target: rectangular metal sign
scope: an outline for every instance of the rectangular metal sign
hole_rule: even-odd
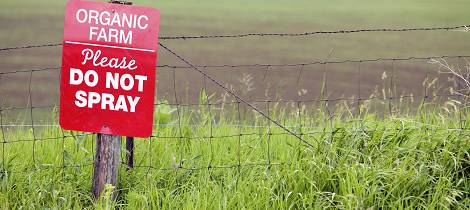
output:
[[[64,28],[64,32],[60,97],[60,125],[64,129],[124,136],[147,137],[152,135],[154,103],[159,23],[159,13],[157,9],[135,6],[76,0],[67,1]]]

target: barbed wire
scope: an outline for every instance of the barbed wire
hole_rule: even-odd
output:
[[[342,30],[322,31],[318,31],[299,33],[253,33],[239,34],[217,35],[209,35],[187,36],[164,36],[159,39],[165,40],[169,40],[176,39],[180,40],[197,39],[203,39],[226,38],[233,38],[256,37],[289,37],[308,36],[324,34],[347,34],[352,33],[375,32],[405,32],[428,31],[445,31],[461,29],[468,30],[470,24],[468,25],[453,26],[437,27],[428,27],[406,28],[392,28],[370,29],[362,29]]]
[[[205,65],[194,65],[195,67],[200,68],[232,68],[255,67],[299,67],[313,65],[337,64],[352,63],[368,63],[373,62],[396,61],[403,61],[420,60],[443,59],[466,58],[470,58],[470,55],[443,55],[441,56],[426,56],[420,57],[416,56],[406,57],[388,57],[369,59],[360,59],[354,60],[350,59],[344,60],[320,61],[305,62],[301,63],[271,64],[237,64],[239,65],[231,64]],[[22,73],[37,72],[55,70],[60,70],[60,67],[47,67],[43,68],[24,70],[20,70],[12,71],[0,72],[0,75]],[[157,65],[157,68],[184,69],[188,69],[192,67],[184,66],[163,64],[161,65]],[[271,69],[267,69],[268,71]]]
[[[343,30],[319,31],[306,32],[300,33],[255,33],[235,34],[215,35],[211,35],[173,36],[162,36],[158,38],[161,40],[182,40],[205,39],[235,38],[256,37],[291,37],[308,36],[319,35],[344,34],[357,33],[380,32],[407,32],[430,31],[445,31],[462,29],[467,31],[469,30],[470,24],[465,25],[454,26],[432,27],[423,27],[401,28],[385,28],[371,29],[371,28]],[[16,50],[37,48],[61,46],[63,43],[48,43],[44,44],[21,46],[0,48],[0,52],[5,51],[11,51]]]

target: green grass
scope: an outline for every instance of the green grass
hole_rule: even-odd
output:
[[[241,123],[238,119],[238,108],[229,106],[223,107],[223,111],[214,107],[203,106],[199,109],[179,109],[180,119],[174,107],[163,106],[158,109],[154,139],[136,139],[136,168],[129,173],[122,167],[119,173],[118,199],[114,202],[104,197],[98,202],[93,201],[90,190],[91,184],[94,136],[52,128],[35,130],[36,141],[20,141],[33,139],[32,130],[4,129],[3,135],[8,143],[2,145],[2,161],[0,165],[0,207],[6,209],[28,208],[35,209],[127,208],[132,209],[225,209],[244,208],[248,209],[297,208],[377,208],[396,209],[409,208],[466,209],[470,206],[469,191],[470,146],[469,141],[470,116],[464,109],[445,110],[430,104],[422,105],[418,111],[403,111],[392,115],[375,113],[369,110],[372,104],[363,104],[361,116],[356,116],[346,104],[337,105],[335,116],[329,122],[325,106],[301,106],[299,113],[294,104],[272,104],[269,114],[288,126],[303,126],[290,128],[302,135],[313,147],[307,146],[277,127],[249,111],[241,109]],[[376,106],[389,106],[378,101]],[[181,123],[181,127],[171,125]]]

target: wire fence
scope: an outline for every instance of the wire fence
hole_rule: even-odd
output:
[[[470,78],[468,59],[470,55],[455,55],[377,58],[372,59],[311,61],[302,63],[232,64],[196,65],[165,43],[160,42],[160,53],[165,52],[178,60],[180,64],[161,64],[156,67],[168,75],[167,92],[159,97],[155,105],[157,112],[153,135],[147,139],[137,140],[136,155],[138,161],[134,168],[160,171],[189,170],[237,169],[258,167],[265,168],[291,165],[287,152],[279,150],[320,150],[323,145],[331,144],[336,135],[368,135],[415,131],[456,133],[464,142],[468,142],[470,133],[467,123],[468,99],[468,90],[463,80]],[[20,170],[8,170],[11,174],[46,169],[58,170],[83,168],[92,169],[94,145],[94,134],[66,131],[59,128],[54,113],[59,107],[58,103],[37,103],[38,98],[33,94],[42,87],[35,85],[34,74],[52,73],[60,78],[60,67],[44,67],[31,69],[0,72],[0,92],[2,100],[0,104],[0,126],[2,142],[2,170],[7,171],[8,165],[15,165],[13,158],[21,154],[31,161]],[[450,122],[447,128],[438,127],[426,122],[413,122],[414,126],[400,128],[367,126],[364,118],[367,113],[372,112],[391,119],[403,112],[421,112],[423,107],[430,109],[450,106],[458,110],[457,122]],[[338,34],[380,32],[385,33],[402,33],[416,31],[430,32],[435,31],[468,30],[469,25],[445,27],[382,29],[364,29],[308,32],[304,33],[262,33],[184,36],[161,36],[160,41],[223,38],[237,39],[248,37],[291,37]],[[8,102],[14,91],[8,83],[26,85],[26,106]],[[259,93],[252,90],[265,91],[274,89],[266,84],[275,84],[284,80],[291,85],[285,97]],[[428,61],[446,60],[462,73],[462,79],[448,72],[439,72],[439,67]],[[0,52],[62,46],[59,42],[47,44],[0,48]],[[190,71],[201,77],[200,83],[193,77],[190,87],[182,87],[178,80]],[[418,68],[400,68],[401,63],[419,62],[422,66]],[[347,75],[345,80],[332,82],[331,77],[343,73]],[[414,71],[410,84],[404,84],[403,79],[410,76],[410,71]],[[340,71],[334,67],[348,65],[348,72]],[[193,89],[184,96],[178,89]],[[305,85],[311,78],[315,78],[315,85]],[[279,72],[289,72],[288,80]],[[343,88],[337,88],[343,84],[351,84]],[[339,126],[335,120],[342,119]],[[49,155],[59,159],[45,158]],[[54,96],[39,97],[59,98]]]
[[[204,35],[182,36],[162,36],[158,38],[161,40],[181,40],[204,39],[233,38],[258,37],[287,37],[310,36],[326,34],[348,34],[353,33],[376,32],[406,32],[429,31],[448,31],[452,30],[469,31],[470,24],[466,25],[455,26],[439,27],[430,27],[408,28],[397,28],[393,29],[389,28],[375,29],[355,29],[347,30],[325,31],[318,31],[299,33],[257,33],[237,34],[215,35]],[[52,47],[61,46],[61,43],[51,43],[45,44],[24,46],[8,47],[4,48],[0,48],[0,51],[10,51],[14,50],[27,49],[47,47]]]

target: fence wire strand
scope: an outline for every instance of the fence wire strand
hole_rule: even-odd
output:
[[[297,134],[285,127],[281,124],[267,115],[258,108],[250,103],[244,99],[227,87],[219,82],[219,81],[198,68],[185,59],[183,57],[167,47],[161,43],[159,43],[160,46],[175,56],[180,60],[188,65],[193,69],[204,75],[207,78],[213,82],[218,86],[223,89],[234,97],[236,98],[236,100],[241,102],[248,106],[262,116],[287,132],[310,147],[314,147],[312,144],[305,140],[299,137]]]
[[[423,27],[401,28],[379,28],[375,29],[367,28],[361,29],[341,30],[321,31],[317,31],[298,33],[254,33],[236,34],[214,35],[203,35],[181,36],[162,36],[158,38],[161,40],[183,40],[206,39],[236,38],[257,37],[295,37],[304,36],[325,35],[342,34],[359,33],[382,32],[416,32],[441,31],[460,30],[469,31],[470,24],[466,25],[454,26],[430,27]],[[0,48],[0,52],[5,51],[9,51],[27,49],[62,46],[62,43],[47,43],[49,44],[32,45]]]
[[[391,61],[395,62],[400,61],[424,60],[439,59],[470,58],[470,55],[444,55],[442,56],[410,57],[379,58],[371,59],[345,60],[329,61],[315,61],[303,63],[277,64],[240,64],[236,65],[232,64],[206,65],[193,65],[194,67],[206,69],[211,68],[242,68],[257,67],[261,67],[265,68],[265,76],[271,70],[271,67],[298,67],[302,68],[303,73],[303,67],[313,65],[334,64],[357,63],[373,63]],[[46,67],[44,68],[39,68],[35,69],[23,70],[8,71],[0,72],[0,75],[23,73],[37,72],[46,71],[59,71],[62,69],[59,67]],[[191,69],[191,66],[182,66],[165,64],[163,65],[157,65],[157,68],[161,68],[163,69],[168,68],[172,70],[181,69]],[[299,72],[299,82],[300,80],[300,74]]]

